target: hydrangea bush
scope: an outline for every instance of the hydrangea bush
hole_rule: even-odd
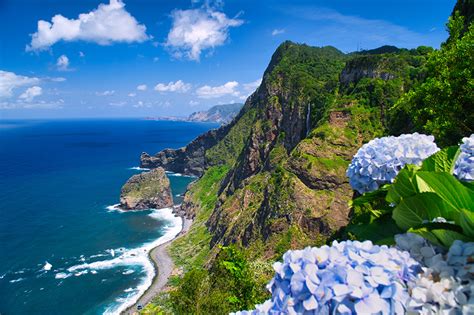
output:
[[[460,152],[459,156],[456,161],[454,170],[454,174],[459,180],[468,181],[474,181],[474,133],[469,137],[463,138],[462,143],[460,147]]]
[[[301,314],[307,312],[314,314],[332,314],[336,312],[340,314],[383,314],[404,313],[404,304],[408,297],[406,286],[406,282],[414,279],[421,268],[418,262],[411,258],[408,252],[385,246],[373,245],[371,241],[346,241],[340,242],[334,241],[331,247],[325,246],[318,248],[308,248],[301,250],[288,251],[283,257],[283,263],[278,262],[274,264],[276,275],[268,286],[272,294],[272,299],[258,306],[256,310],[251,312],[245,311],[237,314]]]
[[[275,275],[268,287],[272,294],[272,298],[261,305],[257,305],[256,310],[238,312],[234,314],[404,314],[472,314],[474,310],[474,243],[466,243],[455,241],[448,252],[439,247],[434,246],[418,235],[409,233],[396,236],[397,247],[391,247],[374,245],[369,241],[362,242],[354,241],[333,242],[332,246],[289,251],[283,257],[283,262],[274,263]]]
[[[368,192],[377,190],[381,185],[392,182],[400,170],[407,164],[414,164],[419,165],[425,159],[440,150],[434,142],[434,137],[421,134],[415,133],[413,134],[405,134],[398,137],[391,136],[374,139],[361,147],[353,158],[351,163],[346,173],[352,188],[362,194]]]

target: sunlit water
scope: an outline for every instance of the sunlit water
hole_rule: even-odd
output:
[[[133,120],[72,120],[50,121],[0,121],[0,314],[83,314],[116,313],[134,300],[150,283],[153,269],[147,258],[147,253],[150,248],[173,237],[180,229],[181,219],[174,216],[169,209],[129,212],[116,211],[110,206],[117,203],[121,186],[132,175],[144,170],[137,169],[140,152],[145,151],[153,153],[168,147],[176,148],[183,146],[198,135],[217,125],[211,124]],[[176,174],[169,174],[175,203],[179,203],[186,186],[194,179]]]

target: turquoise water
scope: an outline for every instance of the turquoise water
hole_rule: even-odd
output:
[[[179,231],[180,219],[174,217],[169,209],[132,212],[111,211],[111,205],[118,203],[120,188],[130,176],[141,171],[132,168],[139,165],[139,156],[142,151],[155,152],[168,147],[175,148],[183,146],[200,134],[217,125],[213,124],[135,120],[62,120],[58,121],[0,121],[0,314],[88,314],[115,313],[133,300],[149,281],[153,271],[145,253],[157,239],[165,240]],[[169,174],[176,204],[182,200],[180,196],[192,179],[178,174]]]

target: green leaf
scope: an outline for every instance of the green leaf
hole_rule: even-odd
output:
[[[406,165],[398,174],[394,182],[390,187],[387,194],[386,200],[390,203],[395,203],[395,204],[399,203],[401,199],[414,195],[419,192],[413,178],[415,174],[418,169],[418,167],[414,165]]]
[[[415,174],[416,182],[420,192],[434,192],[446,202],[450,204],[453,208],[461,209],[461,208],[474,210],[474,192],[462,184],[453,176],[447,173],[439,172],[428,172],[420,171]]]
[[[400,203],[394,208],[392,217],[400,228],[407,230],[412,227],[420,226],[425,221],[431,221],[438,217],[442,217],[448,220],[452,219],[458,215],[458,211],[445,202],[437,194],[430,192],[426,192],[402,199]]]
[[[449,230],[432,230],[431,233],[433,233],[440,241],[445,247],[450,247],[455,240],[460,240],[466,242],[470,241],[469,240],[466,236],[457,232]]]
[[[383,189],[381,188],[372,192],[368,192],[354,199],[349,202],[351,207],[354,206],[361,206],[365,204],[377,201],[384,200],[387,194],[387,189]]]
[[[393,236],[397,234],[404,233],[396,224],[390,216],[391,215],[386,215],[382,217],[371,223],[365,224],[348,225],[346,228],[346,231],[352,233],[359,240],[370,240],[379,245],[384,244],[389,245],[394,244],[394,240]]]
[[[438,245],[446,247],[450,247],[452,243],[456,240],[469,241],[469,238],[462,234],[458,232],[451,229],[431,229],[427,226],[424,226],[416,228],[411,228],[408,232],[414,233],[418,234],[432,243]]]
[[[426,227],[423,227],[419,228],[412,228],[408,230],[408,232],[417,234],[421,236],[426,239],[432,243],[436,245],[443,246],[443,245],[439,239],[427,228]]]
[[[434,154],[423,161],[421,168],[422,171],[449,172],[448,173],[452,174],[454,167],[455,162],[459,153],[459,146],[452,146],[443,149]]]
[[[461,209],[460,211],[459,220],[459,224],[462,228],[463,229],[463,233],[472,238],[474,237],[474,212],[465,209]]]

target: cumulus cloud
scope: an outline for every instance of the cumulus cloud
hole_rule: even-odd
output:
[[[191,100],[190,102],[189,100],[189,105],[192,106],[196,106],[200,104],[200,102],[199,101]]]
[[[230,27],[236,27],[242,24],[244,21],[236,18],[228,18],[224,13],[208,8],[205,9],[176,10],[172,12],[172,27],[168,35],[165,45],[171,49],[176,57],[185,57],[192,60],[199,60],[202,50],[211,49],[223,45],[229,36],[228,31]]]
[[[147,90],[147,85],[143,84],[139,85],[138,85],[136,89],[140,91],[144,91]]]
[[[32,86],[25,90],[19,97],[19,99],[21,99],[27,102],[31,102],[35,97],[42,95],[42,88],[38,86]]]
[[[184,93],[188,91],[191,87],[191,84],[186,83],[181,80],[179,80],[175,82],[170,82],[167,84],[160,83],[155,86],[154,90],[161,92],[175,92]]]
[[[146,27],[138,22],[130,13],[125,10],[125,4],[120,0],[110,0],[110,4],[100,4],[97,9],[87,13],[80,14],[77,19],[69,19],[59,14],[54,16],[50,22],[42,20],[38,20],[37,31],[32,36],[31,44],[26,47],[26,51],[39,51],[47,49],[59,41],[85,41],[94,42],[100,45],[108,45],[117,42],[142,42],[150,38],[146,33]]]
[[[4,71],[0,70],[0,97],[11,97],[13,94],[13,90],[20,87],[24,86],[28,86],[40,83],[40,79],[33,77],[29,77],[16,74],[12,72]]]
[[[96,95],[99,96],[110,96],[115,94],[115,90],[107,90],[100,92],[96,92]]]
[[[259,87],[262,81],[261,77],[260,79],[255,80],[255,81],[243,84],[244,89],[247,91],[253,92],[255,89]]]
[[[62,55],[57,59],[56,66],[59,71],[68,71],[70,70],[69,65],[70,64],[69,59],[66,55]]]
[[[271,36],[275,36],[285,33],[285,29],[274,29],[271,34],[273,35]]]
[[[120,101],[118,102],[110,102],[109,104],[110,106],[121,107],[125,106],[128,103],[124,101]]]
[[[130,97],[134,97],[138,94],[134,93],[129,93],[128,96]]]
[[[219,98],[225,96],[236,96],[236,97],[240,96],[240,92],[237,89],[239,83],[235,81],[231,81],[219,86],[212,86],[206,85],[201,87],[196,90],[196,94],[197,94],[199,98],[207,99],[214,98]]]

